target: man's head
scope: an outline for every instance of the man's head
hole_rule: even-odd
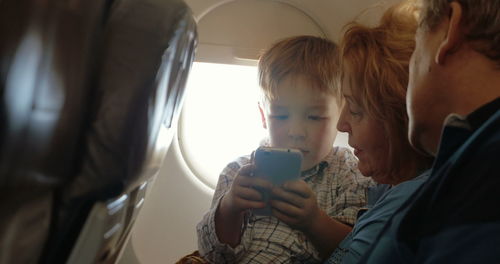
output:
[[[436,153],[444,120],[450,113],[466,115],[480,106],[499,96],[500,92],[497,85],[500,67],[500,1],[496,0],[422,0],[423,2],[419,27],[416,34],[416,47],[410,63],[410,75],[408,87],[407,102],[409,117],[409,135],[412,145],[422,151],[432,154]]]
[[[301,36],[285,39],[276,43],[261,56],[259,63],[259,83],[263,94],[263,98],[260,105],[263,125],[269,132],[271,146],[275,147],[294,148],[300,149],[304,156],[302,167],[303,170],[309,169],[320,162],[332,148],[336,133],[335,124],[338,117],[338,99],[336,86],[337,60],[337,52],[335,44],[323,38],[308,36]]]

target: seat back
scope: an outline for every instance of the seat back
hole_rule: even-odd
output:
[[[143,203],[146,190],[152,182],[159,169],[172,138],[184,94],[185,80],[192,62],[196,41],[196,26],[189,9],[182,0],[65,1],[61,0],[1,0],[0,5],[0,34],[8,38],[0,44],[1,96],[0,116],[6,125],[0,132],[0,211],[0,263],[112,263],[116,261],[130,233],[131,228]],[[11,27],[7,25],[15,17],[20,21]]]
[[[0,263],[35,263],[39,258],[51,224],[56,190],[69,182],[73,173],[84,134],[83,129],[87,114],[89,101],[90,67],[93,58],[87,55],[96,42],[95,34],[103,12],[102,4],[92,1],[73,1],[73,6],[63,1],[1,0],[0,5],[0,88],[0,137]]]

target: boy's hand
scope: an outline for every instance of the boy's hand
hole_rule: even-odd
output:
[[[230,190],[224,195],[218,208],[215,215],[215,225],[216,233],[220,241],[229,245],[234,248],[236,246],[240,243],[241,233],[241,227],[243,223],[243,212],[248,209],[261,208],[265,206],[260,193],[255,188],[265,189],[269,190],[273,187],[271,183],[263,179],[251,176],[254,170],[254,166],[250,164],[245,166],[241,167],[232,183]]]
[[[284,183],[282,187],[276,187],[272,189],[272,195],[270,203],[273,210],[273,215],[290,226],[305,232],[309,231],[311,227],[320,216],[320,210],[317,204],[316,196],[304,180],[296,180],[294,181],[289,181]]]
[[[221,205],[221,210],[228,212],[232,215],[236,215],[248,209],[264,208],[266,204],[262,199],[261,193],[257,190],[255,188],[266,190],[270,190],[272,188],[272,184],[268,181],[257,177],[253,177],[254,165],[249,164],[240,168],[237,175],[234,180],[228,193],[222,198]]]

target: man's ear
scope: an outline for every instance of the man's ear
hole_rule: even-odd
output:
[[[450,3],[450,11],[448,19],[448,23],[446,31],[446,34],[439,47],[436,54],[435,61],[438,64],[444,64],[445,61],[448,55],[457,49],[461,43],[463,39],[463,28],[461,24],[463,12],[462,6],[458,2],[454,1]]]
[[[259,101],[258,106],[260,112],[262,124],[264,129],[267,129],[267,125],[265,111],[264,111],[262,106],[260,102]]]

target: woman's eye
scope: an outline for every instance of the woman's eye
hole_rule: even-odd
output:
[[[350,109],[349,108],[349,112],[351,116],[358,118],[362,117],[363,114],[362,111],[354,111]]]
[[[350,114],[354,116],[357,116],[361,114],[360,112],[356,112],[356,111],[349,110]]]
[[[363,114],[359,107],[355,106],[357,105],[348,101],[346,107],[350,115],[354,117],[359,117]]]

